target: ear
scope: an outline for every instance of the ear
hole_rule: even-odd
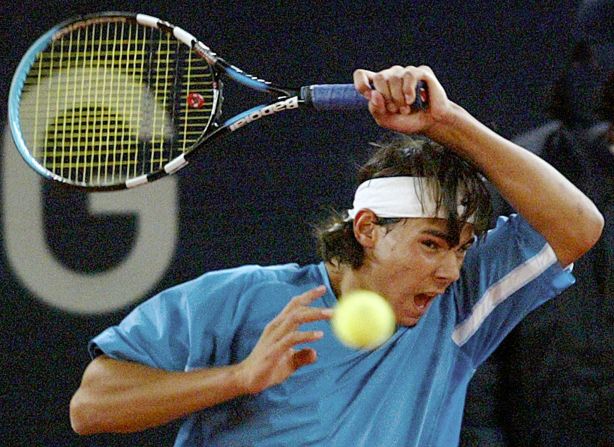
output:
[[[353,222],[353,230],[356,240],[365,248],[371,248],[374,246],[378,236],[377,228],[378,228],[377,222],[378,218],[370,209],[361,209],[356,215]]]

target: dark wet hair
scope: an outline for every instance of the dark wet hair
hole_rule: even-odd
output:
[[[448,217],[448,235],[452,244],[458,244],[464,223],[471,215],[475,219],[474,230],[477,236],[483,234],[488,228],[492,213],[490,196],[483,177],[473,165],[450,150],[424,137],[395,135],[383,143],[375,145],[377,149],[370,159],[359,169],[357,179],[359,184],[373,178],[403,176],[426,177],[427,181],[423,183],[430,191],[422,191],[422,195],[430,192],[435,199],[437,210],[444,210]],[[353,231],[353,223],[345,211],[340,213],[334,213],[316,228],[318,253],[324,261],[332,261],[358,268],[362,265],[364,256],[363,248],[355,238]],[[391,226],[406,219],[379,218],[377,225]],[[462,192],[461,203],[465,208],[463,215],[457,215],[458,194]]]

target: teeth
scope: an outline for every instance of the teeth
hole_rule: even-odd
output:
[[[427,295],[423,294],[419,294],[414,297],[414,302],[416,306],[420,309],[424,309],[429,301],[429,297]]]

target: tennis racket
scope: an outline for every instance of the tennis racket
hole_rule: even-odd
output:
[[[113,190],[137,187],[176,172],[183,167],[212,140],[235,131],[263,117],[304,106],[318,111],[366,108],[367,102],[351,84],[309,85],[294,89],[279,86],[253,76],[230,64],[185,30],[154,17],[142,14],[109,12],[78,17],[59,24],[40,37],[24,55],[13,78],[9,94],[9,123],[16,147],[28,165],[44,178],[77,188],[89,190]],[[226,119],[221,114],[223,78],[235,81],[245,86],[272,96],[271,100]],[[427,99],[425,83],[418,84],[414,109],[426,109]]]

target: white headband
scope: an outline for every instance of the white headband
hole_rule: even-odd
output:
[[[423,185],[424,177],[405,177],[386,177],[370,179],[362,183],[356,191],[352,209],[348,210],[349,218],[354,219],[359,210],[368,209],[374,212],[378,217],[385,218],[449,218],[442,206],[437,213],[435,211],[437,207],[435,201],[427,188]],[[459,204],[456,211],[460,217],[464,214],[465,207]],[[473,223],[475,217],[471,215],[467,222]]]

